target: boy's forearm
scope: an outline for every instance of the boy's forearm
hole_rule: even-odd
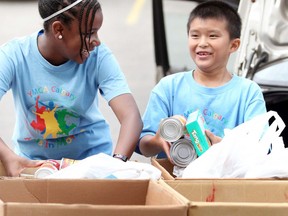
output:
[[[146,135],[140,140],[139,147],[142,154],[147,157],[151,157],[156,155],[163,151],[162,147],[161,140],[155,138],[157,137],[150,135]]]

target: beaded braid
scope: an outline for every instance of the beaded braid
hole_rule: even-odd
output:
[[[95,15],[98,10],[101,10],[101,7],[98,1],[96,0],[93,1],[85,1],[80,11],[79,18],[79,22],[81,22],[83,18],[84,12],[85,7],[86,9],[85,25],[84,34],[86,36],[83,36],[83,31],[82,33],[81,25],[79,25],[79,31],[81,35],[82,42],[80,50],[80,53],[84,46],[85,46],[86,50],[88,50],[88,45],[85,39],[88,31],[88,29],[92,29],[93,23],[94,22],[90,22],[90,26],[88,27],[89,20],[89,16],[92,9],[91,20],[94,20]],[[90,43],[90,39],[91,35],[89,33],[89,40],[88,40]],[[83,41],[85,41],[85,44],[83,44]],[[81,55],[82,57],[82,52]]]

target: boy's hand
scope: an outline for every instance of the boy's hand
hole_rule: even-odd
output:
[[[167,156],[167,157],[172,164],[173,162],[170,155],[170,150],[171,144],[163,139],[160,135],[159,130],[158,130],[155,136],[155,139],[159,140],[156,142],[160,143],[162,149],[165,153]]]
[[[222,140],[222,138],[213,134],[212,132],[206,129],[205,132],[206,136],[207,136],[211,143],[211,145],[218,143]]]

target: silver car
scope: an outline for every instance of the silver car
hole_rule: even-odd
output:
[[[236,73],[253,80],[259,84],[262,89],[266,103],[267,109],[277,111],[286,124],[288,123],[288,75],[288,15],[288,1],[284,0],[278,0],[272,1],[268,0],[254,1],[247,1],[241,0],[239,6],[238,10],[242,18],[243,26],[241,40],[242,44],[234,63]],[[282,133],[284,143],[288,143],[288,130],[287,126]]]

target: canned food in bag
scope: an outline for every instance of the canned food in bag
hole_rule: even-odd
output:
[[[45,177],[54,173],[58,171],[60,167],[60,163],[56,160],[48,159],[50,160],[47,160],[41,165],[39,169],[38,168],[34,174],[34,177],[37,178],[45,178]]]

